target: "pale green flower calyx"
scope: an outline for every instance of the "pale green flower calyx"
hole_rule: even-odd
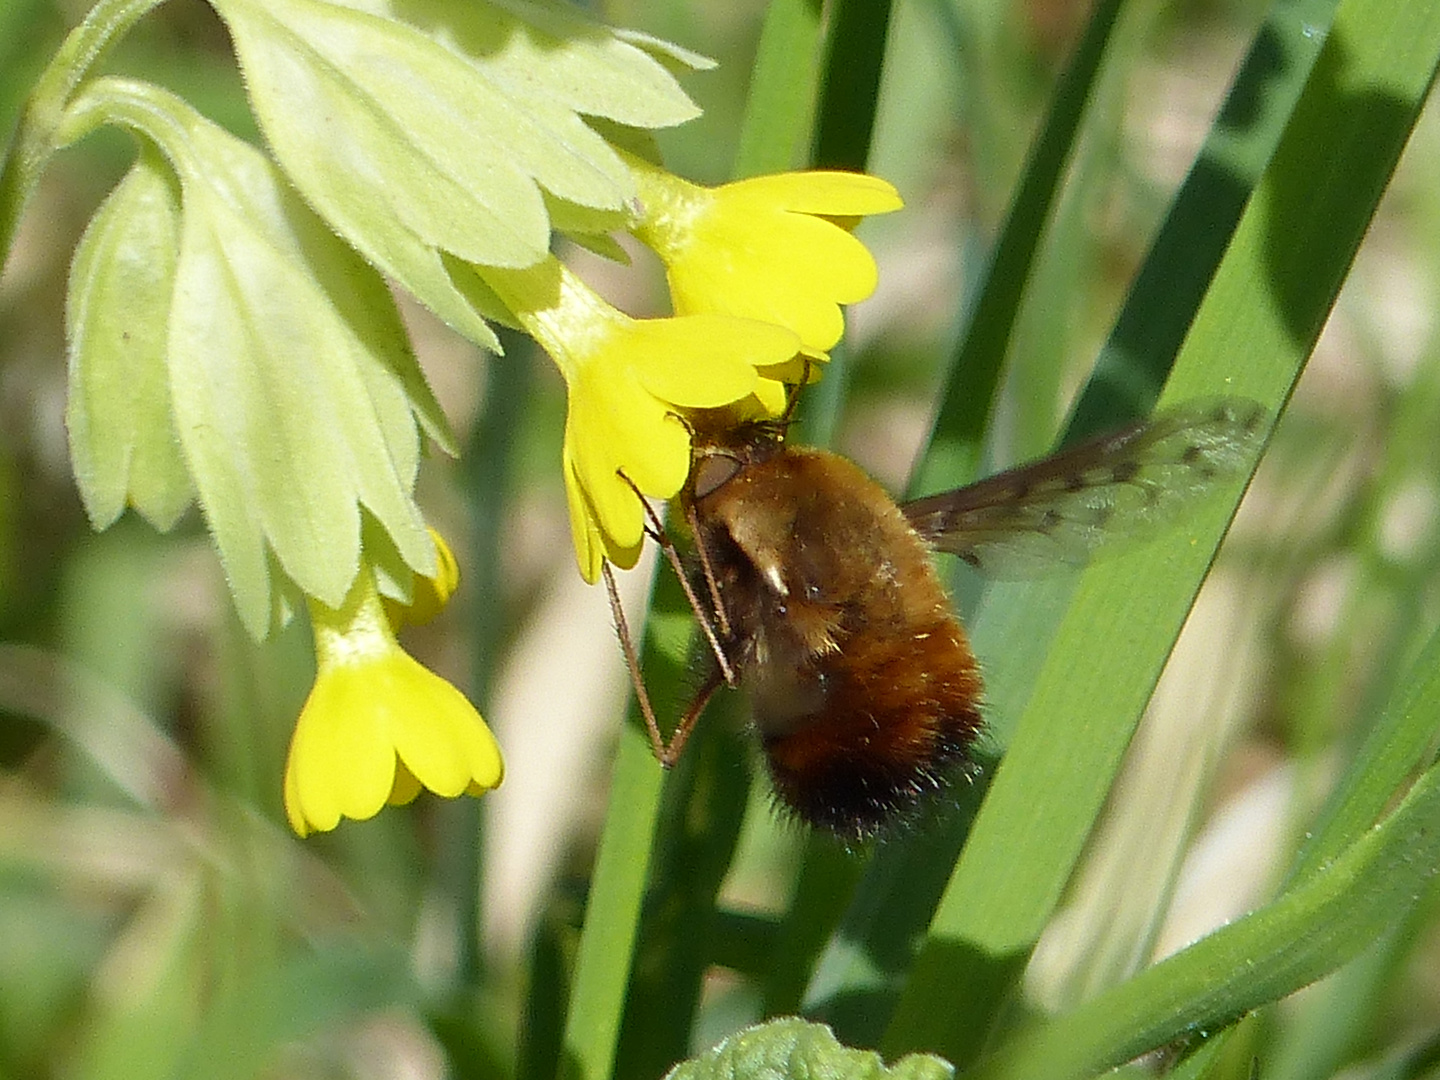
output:
[[[362,564],[362,529],[372,522],[409,571],[431,574],[436,553],[412,493],[421,455],[420,431],[451,452],[454,438],[408,342],[403,322],[383,279],[313,214],[266,155],[212,123],[167,89],[110,75],[90,82],[70,103],[56,138],[72,142],[104,124],[118,124],[137,134],[145,147],[138,165],[91,225],[72,272],[68,319],[71,379],[70,432],[80,488],[95,525],[104,527],[129,503],[162,527],[173,523],[194,493],[213,536],[243,624],[258,640],[287,615],[295,591],[338,608]]]
[[[309,605],[316,646],[317,676],[298,720],[285,771],[284,800],[287,818],[298,835],[333,829],[342,817],[363,820],[374,816],[385,804],[408,804],[423,787],[441,796],[478,795],[501,784],[504,764],[497,743],[477,711],[459,690],[409,656],[397,642],[369,568],[363,566],[354,586],[338,610],[312,600]]]
[[[645,519],[641,495],[663,500],[675,496],[691,469],[690,430],[682,417],[686,410],[724,407],[750,397],[758,382],[757,369],[778,365],[794,357],[801,344],[792,332],[775,324],[723,315],[705,314],[654,319],[633,319],[611,307],[555,258],[518,271],[475,268],[521,326],[550,354],[568,384],[568,405],[562,460],[573,538],[582,577],[594,584],[606,559],[623,568],[634,567],[643,542]]]

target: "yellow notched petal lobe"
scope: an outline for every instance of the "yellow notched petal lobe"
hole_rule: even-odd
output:
[[[580,479],[574,467],[567,437],[562,459],[562,470],[573,545],[576,555],[578,568],[583,579],[592,586],[600,579],[605,553],[602,539],[593,513],[586,500]]]
[[[644,508],[625,477],[645,494],[658,498],[670,498],[684,482],[689,466],[689,436],[684,427],[661,402],[636,385],[624,386],[620,380],[597,379],[583,391],[573,385],[565,435],[568,453],[589,505],[609,543],[625,548],[639,544],[643,534]]]
[[[332,830],[343,816],[362,821],[374,816],[386,802],[394,783],[395,754],[384,735],[384,726],[374,705],[378,697],[366,670],[358,666],[345,665],[319,675],[297,723],[287,767],[286,806],[288,818],[301,836],[312,830]]]
[[[395,724],[391,735],[398,758],[422,786],[446,798],[462,794],[472,782],[484,788],[497,787],[504,775],[498,748],[487,730],[476,723],[475,709],[456,688],[402,653],[406,663],[395,668],[396,690],[404,694],[409,708],[426,721]]]
[[[832,347],[844,332],[844,320],[838,304],[857,302],[872,293],[879,276],[874,260],[863,244],[841,228],[818,218],[765,206],[746,214],[712,213],[696,224],[692,247],[669,265],[668,280],[677,313],[712,311],[779,324],[798,334],[807,352],[822,353]]]
[[[413,573],[411,584],[411,601],[407,604],[387,596],[382,598],[389,623],[395,630],[405,625],[422,625],[432,620],[446,607],[459,585],[460,573],[458,562],[445,539],[434,528],[426,527],[434,545],[437,559],[437,571],[432,577]]]
[[[758,380],[754,394],[766,416],[779,418],[785,411],[789,402],[789,388],[786,383],[772,379],[763,377]]]
[[[564,478],[571,529],[578,567],[583,578],[589,585],[597,583],[601,575],[603,561],[607,559],[621,569],[629,569],[636,565],[643,547],[644,533],[632,544],[624,546],[614,543],[601,532],[598,523],[598,515],[570,458],[567,444],[564,460]]]
[[[624,338],[628,360],[643,387],[662,401],[688,408],[718,408],[742,399],[755,389],[756,369],[784,362],[796,355],[800,344],[794,333],[774,323],[707,313],[637,322]]]
[[[826,217],[860,217],[899,210],[904,204],[893,185],[870,174],[833,170],[816,170],[756,176],[725,185],[718,191],[741,198],[773,203],[792,211]]]
[[[395,781],[388,801],[388,805],[399,806],[407,805],[418,796],[423,787],[402,761],[397,763]],[[478,795],[482,789],[477,789],[474,793]]]

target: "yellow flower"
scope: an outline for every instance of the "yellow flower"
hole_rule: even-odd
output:
[[[829,171],[797,172],[753,177],[711,189],[689,183],[639,158],[626,158],[636,178],[642,209],[634,234],[665,261],[674,310],[678,314],[719,313],[777,323],[799,335],[802,354],[822,361],[844,332],[841,306],[869,297],[877,284],[877,268],[867,248],[849,232],[863,216],[894,211],[903,205],[893,185],[867,174]],[[775,382],[759,389],[767,408],[783,407],[783,388]],[[799,378],[792,368],[761,373],[771,380]]]
[[[606,559],[625,569],[634,566],[643,542],[645,519],[639,493],[662,500],[673,497],[684,483],[690,469],[690,430],[682,417],[684,410],[722,407],[747,398],[757,386],[757,367],[772,367],[794,357],[800,345],[794,333],[774,324],[714,314],[644,320],[632,319],[610,306],[553,257],[537,265],[519,270],[475,268],[524,329],[547,350],[567,381],[568,405],[562,460],[574,544],[582,576],[594,584]]]
[[[434,528],[426,528],[435,546],[437,561],[437,572],[432,576],[413,574],[411,580],[411,600],[407,603],[389,596],[381,596],[389,624],[397,630],[406,625],[422,625],[432,620],[445,608],[459,584],[460,572],[458,563],[447,542]]]
[[[397,806],[411,801],[422,787],[446,797],[480,793],[501,783],[504,764],[495,740],[474,707],[456,688],[418,663],[400,647],[388,621],[370,569],[364,566],[339,610],[309,601],[317,655],[317,677],[295,727],[285,773],[284,800],[288,821],[299,835],[334,828],[342,817],[363,820],[374,816],[386,802]]]

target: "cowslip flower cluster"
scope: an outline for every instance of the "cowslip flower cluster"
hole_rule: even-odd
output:
[[[788,385],[814,372],[843,333],[841,306],[867,297],[877,283],[874,259],[850,231],[861,218],[901,206],[889,183],[856,173],[797,172],[702,188],[630,152],[649,132],[699,115],[673,70],[711,63],[668,42],[603,28],[577,8],[473,1],[448,11],[442,25],[407,21],[403,7],[308,0],[213,0],[233,45],[262,141],[241,141],[173,92],[146,80],[90,70],[142,13],[142,5],[100,5],[57,54],[26,105],[6,182],[22,204],[53,153],[104,126],[124,128],[142,149],[93,218],[74,255],[67,300],[69,446],[80,495],[97,530],[131,508],[164,531],[197,505],[210,530],[242,623],[257,641],[302,609],[309,609],[319,672],[294,734],[283,790],[287,817],[301,835],[411,799],[422,786],[446,797],[495,787],[504,772],[497,746],[471,704],[402,651],[394,627],[442,605],[457,580],[453,556],[427,529],[414,490],[425,441],[452,455],[459,446],[412,351],[390,289],[393,282],[478,346],[499,351],[490,320],[524,329],[549,353],[567,382],[568,406],[560,460],[579,572],[593,584],[608,565],[633,567],[645,538],[646,498],[671,499],[690,471],[692,414],[720,408],[747,417],[781,415]],[[666,265],[673,315],[635,319],[607,304],[552,254],[557,233],[611,252],[621,230],[650,247]]]
[[[522,269],[475,268],[504,313],[546,349],[567,381],[568,405],[561,460],[574,543],[581,575],[594,584],[606,560],[623,569],[635,565],[645,536],[644,496],[668,500],[685,484],[692,458],[686,411],[750,403],[772,417],[784,408],[784,385],[798,376],[798,357],[823,360],[844,331],[840,305],[863,299],[876,287],[875,261],[849,230],[861,216],[896,209],[900,199],[886,182],[857,173],[792,173],[706,189],[635,161],[642,198],[634,233],[666,263],[676,313],[668,318],[634,319],[608,304],[553,255]],[[384,804],[406,804],[424,787],[442,796],[480,793],[499,784],[504,770],[495,740],[465,696],[407,656],[392,629],[409,615],[416,622],[444,605],[459,576],[452,553],[436,536],[439,572],[416,578],[416,599],[408,609],[380,597],[364,567],[340,609],[310,601],[318,664],[316,683],[298,721],[285,774],[285,807],[298,834],[333,828],[342,817],[371,818]]]

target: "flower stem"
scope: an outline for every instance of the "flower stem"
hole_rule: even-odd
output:
[[[0,170],[0,268],[8,257],[21,216],[45,166],[59,145],[54,137],[65,110],[81,82],[126,32],[162,0],[100,0],[83,21],[69,34],[35,84],[20,115],[17,129]]]

